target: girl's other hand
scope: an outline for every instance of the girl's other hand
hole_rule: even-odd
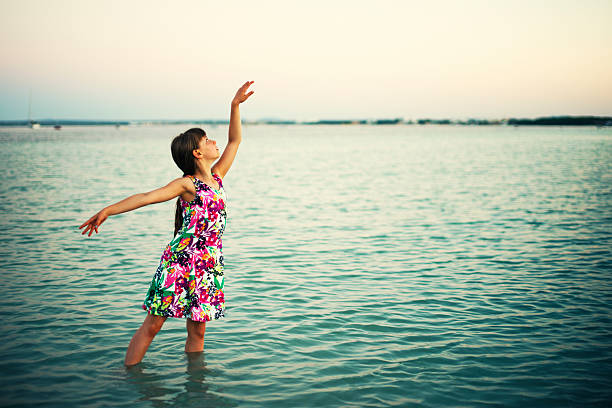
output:
[[[83,230],[82,235],[86,234],[89,230],[88,236],[91,236],[94,229],[97,234],[98,232],[98,228],[108,217],[108,213],[103,209],[93,216],[79,227],[79,229],[88,226]]]
[[[253,81],[247,81],[239,88],[235,96],[232,101],[232,105],[238,105],[243,102],[247,100],[254,92],[255,91],[251,91],[247,93],[246,93],[250,85],[251,85],[255,82]]]

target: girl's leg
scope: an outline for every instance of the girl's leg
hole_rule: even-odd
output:
[[[185,352],[202,352],[204,345],[204,338],[206,327],[206,322],[200,322],[187,319],[186,323],[187,331],[187,338],[185,346]]]
[[[143,323],[133,336],[128,347],[125,358],[125,365],[128,366],[136,364],[140,362],[144,356],[155,335],[161,330],[163,324],[167,318],[167,317],[152,315],[148,313]]]

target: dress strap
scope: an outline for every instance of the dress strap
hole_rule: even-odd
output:
[[[223,184],[220,176],[219,176],[215,173],[211,173],[212,175],[217,181],[219,185],[219,189],[221,189],[223,188]]]
[[[201,188],[199,180],[194,176],[192,175],[186,175],[186,177],[188,177],[193,182],[196,189],[196,191]]]

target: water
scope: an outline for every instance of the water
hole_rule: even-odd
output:
[[[612,398],[612,244],[612,129],[410,126],[251,126],[246,126],[236,161],[224,181],[228,197],[228,224],[224,235],[226,319],[207,323],[204,354],[184,355],[185,320],[169,318],[140,365],[125,370],[122,359],[131,337],[146,315],[140,306],[173,226],[173,200],[109,218],[94,238],[83,238],[76,227],[103,207],[132,194],[159,188],[180,175],[170,157],[169,140],[188,126],[64,128],[60,130],[1,129],[0,252],[3,262],[1,307],[0,378],[3,406],[283,407],[450,406],[606,406]],[[206,127],[209,135],[224,146],[227,127]]]

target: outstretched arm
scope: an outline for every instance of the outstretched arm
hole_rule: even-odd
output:
[[[241,131],[241,121],[239,107],[240,103],[246,101],[255,91],[246,92],[251,84],[255,81],[248,81],[240,87],[232,101],[228,135],[228,142],[223,153],[217,163],[212,167],[212,171],[217,174],[222,178],[226,175],[233,162],[242,138]]]
[[[179,178],[174,180],[167,185],[158,189],[145,193],[141,193],[133,195],[122,200],[103,209],[93,216],[79,227],[80,229],[86,226],[81,235],[83,235],[89,232],[88,236],[91,236],[93,231],[98,232],[98,227],[110,216],[126,212],[151,204],[167,201],[180,195],[185,192],[189,191],[191,185],[186,178]]]

